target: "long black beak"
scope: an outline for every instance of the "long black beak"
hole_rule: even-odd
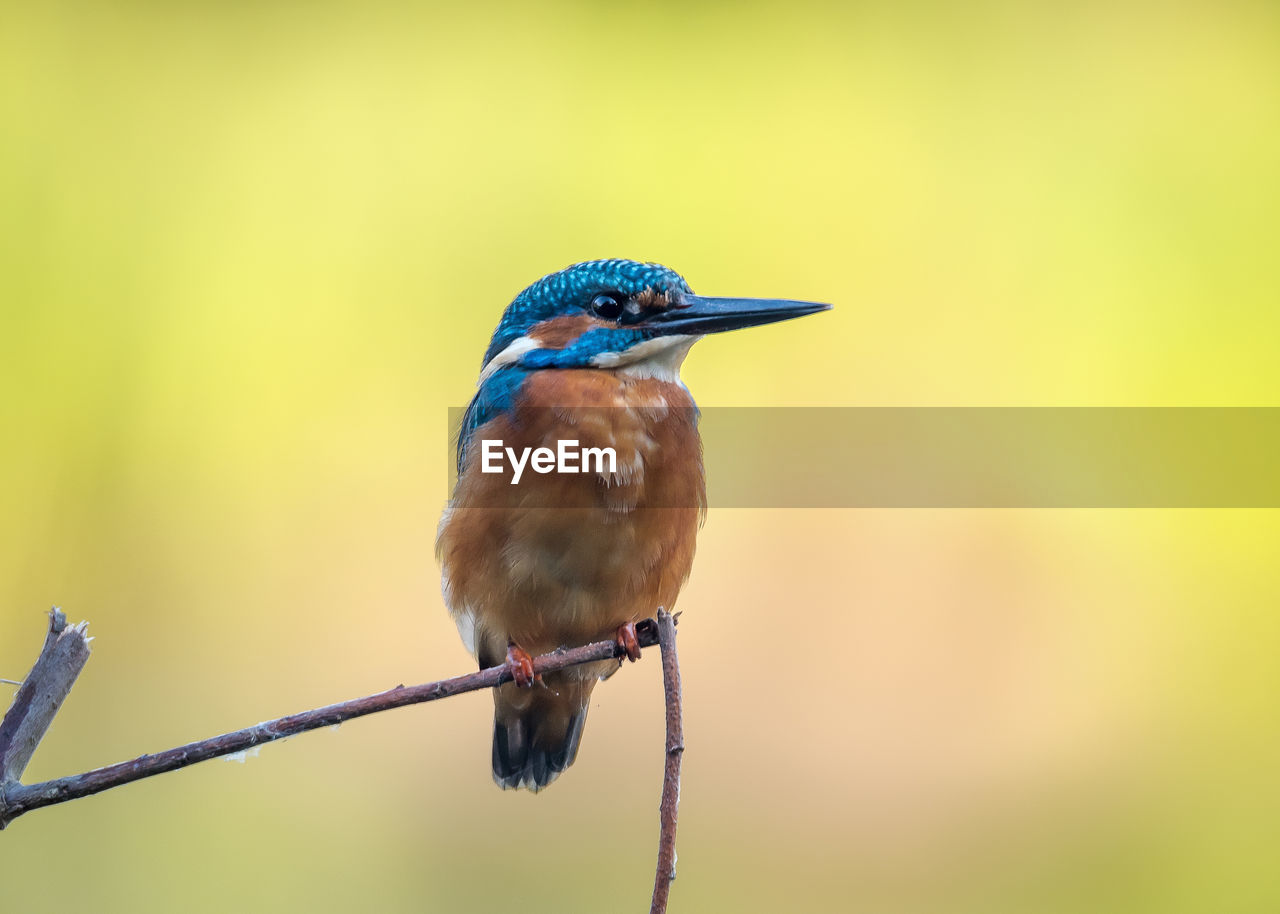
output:
[[[688,294],[678,294],[669,309],[649,315],[638,325],[664,335],[673,334],[699,335],[751,327],[791,319],[831,309],[829,304],[801,301],[769,299],[704,297]]]

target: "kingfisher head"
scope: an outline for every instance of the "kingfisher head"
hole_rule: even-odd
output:
[[[677,379],[679,366],[691,345],[705,334],[785,320],[828,309],[829,305],[789,300],[697,297],[683,277],[664,265],[613,259],[582,262],[542,278],[522,291],[505,310],[484,357],[481,382],[505,369],[603,369]]]
[[[633,377],[648,377],[679,383],[679,368],[693,343],[707,334],[777,322],[829,309],[829,305],[804,301],[696,296],[684,278],[664,265],[616,259],[582,262],[543,277],[522,291],[505,310],[485,354],[477,392],[464,421],[460,451],[464,450],[469,433],[497,412],[509,408],[518,389],[531,372],[547,370],[607,370]]]

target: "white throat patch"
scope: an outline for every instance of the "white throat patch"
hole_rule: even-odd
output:
[[[590,361],[593,367],[618,371],[622,375],[632,378],[652,378],[673,383],[681,383],[679,370],[692,345],[701,337],[697,335],[667,335],[644,341],[622,352],[600,354]]]

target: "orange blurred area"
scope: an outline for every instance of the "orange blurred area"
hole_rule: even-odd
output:
[[[896,5],[457,6],[137,3],[12,8],[0,44],[0,677],[21,678],[37,654],[49,604],[91,621],[94,654],[27,773],[28,781],[68,774],[367,692],[464,672],[472,666],[442,605],[432,542],[446,493],[449,410],[465,404],[500,309],[529,281],[577,260],[613,255],[668,263],[702,293],[833,301],[833,313],[700,342],[683,375],[703,406],[1276,405],[1280,285],[1271,238],[1280,212],[1280,22],[1270,4]],[[1280,764],[1280,514],[1261,510],[766,510],[713,508],[680,606],[687,742],[673,911],[1086,912],[1265,911],[1279,909]],[[576,766],[541,795],[501,793],[489,779],[490,697],[480,694],[377,716],[269,746],[243,764],[215,761],[22,817],[0,835],[4,911],[605,911],[643,909],[651,886],[662,758],[661,684],[653,656],[599,687]],[[733,454],[707,453],[708,473],[733,473]]]

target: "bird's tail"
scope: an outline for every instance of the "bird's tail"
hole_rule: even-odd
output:
[[[567,678],[560,674],[548,674],[544,681],[523,689],[510,682],[494,690],[495,706],[492,764],[494,781],[504,789],[526,788],[536,792],[549,784],[573,763],[578,750],[595,679]]]

